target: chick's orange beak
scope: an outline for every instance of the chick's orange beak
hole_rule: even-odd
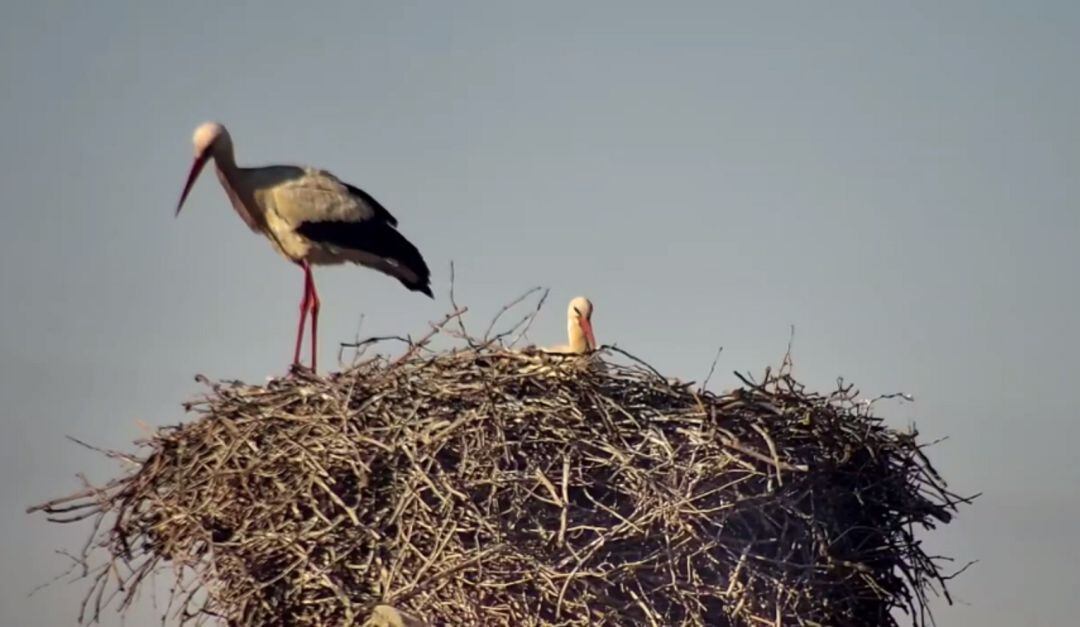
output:
[[[593,331],[590,320],[582,315],[579,319],[580,326],[585,336],[589,350],[595,350],[597,346],[593,333]]]

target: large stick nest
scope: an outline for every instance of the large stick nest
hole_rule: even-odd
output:
[[[362,356],[350,369],[324,378],[298,374],[259,386],[233,382],[212,383],[206,396],[186,406],[197,415],[191,422],[159,429],[135,455],[110,453],[131,465],[119,479],[37,507],[58,522],[93,520],[92,536],[76,562],[91,583],[80,620],[96,620],[110,604],[126,609],[166,563],[174,567],[169,613],[182,623],[220,620],[230,625],[436,624],[441,625],[883,625],[928,622],[928,593],[945,593],[945,576],[921,547],[915,532],[948,521],[961,499],[951,494],[923,454],[915,433],[888,429],[849,385],[824,396],[804,389],[785,366],[730,393],[716,394],[668,379],[614,348],[586,357],[555,357],[470,339],[461,348],[434,353],[425,347],[430,336],[395,359]]]

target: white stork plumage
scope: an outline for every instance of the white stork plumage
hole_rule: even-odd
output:
[[[543,349],[544,352],[558,354],[583,354],[596,349],[597,345],[593,333],[591,318],[593,311],[593,305],[589,299],[583,296],[578,296],[571,300],[567,309],[567,320],[568,344],[554,346]]]
[[[221,123],[209,122],[198,126],[193,136],[195,158],[176,209],[177,216],[200,172],[210,159],[214,160],[219,179],[234,208],[250,229],[266,236],[277,251],[304,270],[304,286],[293,363],[298,366],[307,313],[311,312],[311,368],[316,369],[318,315],[320,304],[310,266],[352,262],[372,268],[397,279],[407,288],[431,296],[429,269],[418,249],[396,230],[397,219],[368,193],[342,181],[327,171],[306,167],[283,165],[248,168],[236,166],[231,136]]]

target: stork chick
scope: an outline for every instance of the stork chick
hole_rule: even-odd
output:
[[[590,300],[583,296],[578,296],[571,300],[567,309],[567,318],[568,344],[554,346],[543,349],[545,353],[566,354],[583,354],[595,350],[597,346],[593,333],[591,318],[593,311],[593,305]]]

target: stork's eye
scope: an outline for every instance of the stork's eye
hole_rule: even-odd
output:
[[[575,306],[574,305],[573,309],[576,314],[580,317],[582,315],[579,309]]]

